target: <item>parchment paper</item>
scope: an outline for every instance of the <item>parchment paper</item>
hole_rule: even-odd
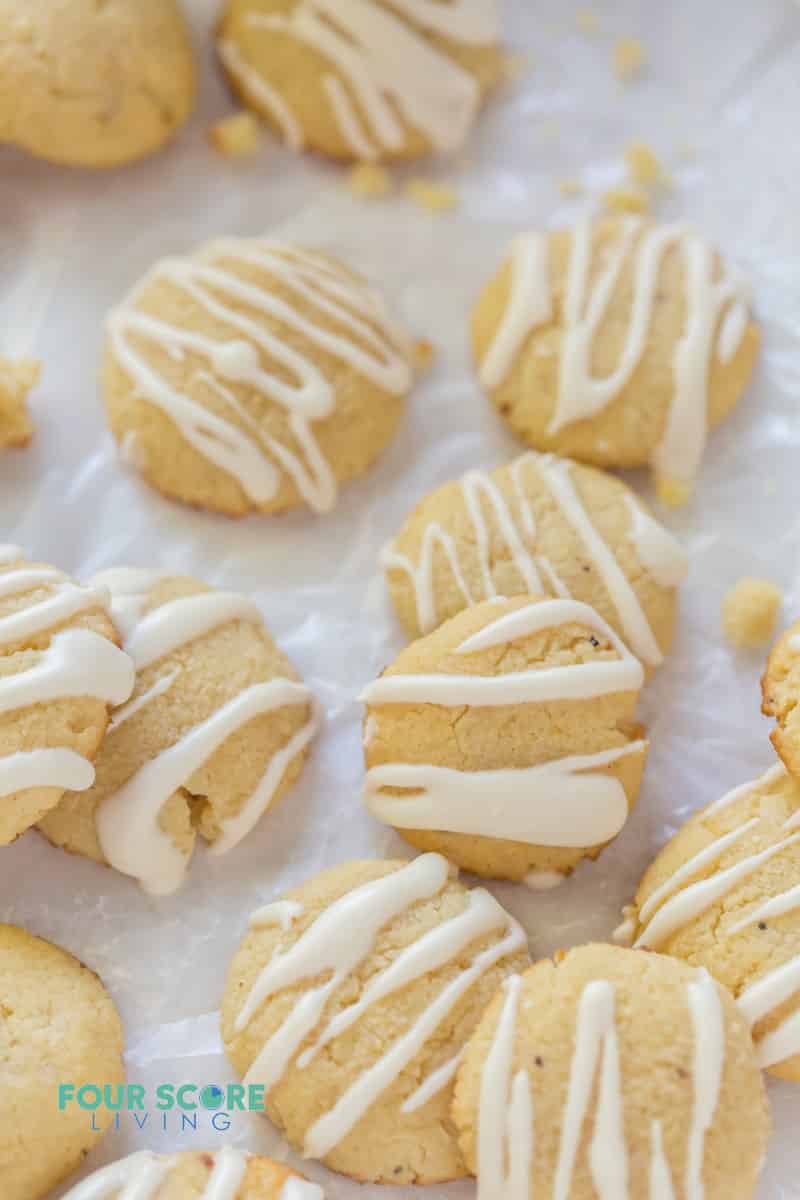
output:
[[[212,62],[209,35],[217,4],[196,0],[191,11],[205,72],[200,113],[165,154],[126,170],[97,174],[52,168],[9,150],[0,151],[0,351],[37,354],[46,370],[33,404],[39,431],[31,448],[0,459],[1,535],[82,577],[111,564],[166,565],[257,596],[270,626],[324,704],[327,720],[299,786],[237,851],[220,860],[198,852],[187,885],[179,895],[156,903],[123,877],[59,852],[33,832],[0,853],[0,916],[63,944],[98,971],[119,1002],[126,1024],[130,1078],[153,1087],[160,1081],[226,1082],[235,1078],[219,1048],[216,1013],[227,966],[254,907],[325,866],[354,857],[409,852],[362,810],[358,691],[402,646],[376,563],[377,552],[421,494],[472,465],[496,466],[518,450],[479,391],[470,366],[466,321],[474,297],[515,231],[572,220],[592,199],[562,200],[557,181],[579,175],[595,195],[622,180],[621,148],[635,136],[655,145],[675,181],[658,212],[699,223],[750,276],[766,340],[757,379],[744,402],[711,441],[692,506],[665,519],[689,547],[691,558],[675,649],[642,700],[653,748],[638,809],[613,847],[553,894],[535,896],[513,885],[493,889],[529,930],[534,954],[608,935],[650,857],[691,811],[771,765],[768,723],[758,714],[761,655],[735,655],[722,643],[718,610],[723,592],[743,573],[765,574],[786,589],[785,619],[800,612],[800,220],[797,122],[800,111],[800,8],[786,0],[597,1],[598,36],[580,34],[572,2],[507,0],[508,42],[531,56],[534,67],[495,101],[460,160],[437,171],[461,193],[458,214],[432,217],[401,197],[368,207],[350,197],[340,170],[310,158],[294,159],[269,139],[255,162],[227,161],[207,149],[207,124],[232,106]],[[104,314],[153,261],[215,235],[279,230],[337,252],[377,279],[414,332],[437,344],[437,366],[415,391],[399,437],[375,469],[345,491],[333,515],[230,520],[179,508],[153,494],[119,462],[105,425],[96,380]],[[208,1147],[227,1140],[275,1154],[287,1151],[265,1119],[236,1117],[228,1134],[122,1127],[90,1154],[87,1171],[136,1148]],[[775,1129],[759,1200],[800,1197],[800,1089],[770,1081]],[[609,68],[614,39],[640,36],[649,59],[645,77],[630,87],[620,86]],[[357,1186],[308,1163],[333,1200],[370,1200],[406,1192]],[[430,1191],[431,1197],[472,1196],[472,1184]]]

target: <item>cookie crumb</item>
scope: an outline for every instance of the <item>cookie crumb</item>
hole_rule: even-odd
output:
[[[582,181],[576,178],[568,178],[560,179],[558,184],[559,190],[562,196],[566,198],[574,197],[582,194],[585,190]]]
[[[255,115],[248,111],[240,111],[213,124],[209,131],[209,140],[216,150],[228,158],[247,157],[254,155],[260,147],[262,139],[261,126]]]
[[[641,188],[627,187],[611,188],[603,194],[602,199],[604,206],[608,209],[618,212],[642,214],[649,210],[649,196]]]
[[[688,503],[691,493],[691,486],[684,481],[675,478],[665,477],[658,477],[655,482],[656,492],[659,501],[666,507],[675,508],[681,507]]]
[[[38,361],[23,357],[15,360],[0,355],[0,447],[22,447],[29,443],[35,431],[26,403],[28,395],[40,378],[41,365]]]
[[[631,82],[641,75],[645,66],[645,53],[641,41],[630,37],[622,37],[615,43],[613,54],[613,67],[616,77],[623,83]]]
[[[458,196],[455,190],[449,186],[421,178],[413,178],[408,181],[405,188],[407,196],[421,207],[432,213],[441,213],[452,210],[458,206]]]
[[[419,339],[414,343],[413,350],[413,361],[415,370],[420,374],[425,373],[430,370],[434,362],[436,353],[433,344],[429,341],[423,339]]]
[[[670,181],[652,147],[642,140],[633,140],[625,147],[624,156],[630,178],[634,183],[648,187],[668,185]]]
[[[783,597],[781,590],[768,580],[743,576],[725,595],[722,606],[722,628],[727,639],[737,648],[757,647],[767,641],[772,634]]]
[[[586,8],[580,8],[576,14],[576,21],[578,29],[585,34],[594,34],[598,32],[599,28],[599,19],[597,13],[593,10]]]
[[[392,178],[389,172],[382,166],[370,163],[359,163],[352,168],[349,175],[348,184],[353,195],[360,199],[369,200],[375,200],[383,198],[392,191]]]

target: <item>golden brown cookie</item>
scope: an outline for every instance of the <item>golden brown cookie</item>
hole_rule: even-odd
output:
[[[68,952],[13,925],[0,925],[0,1191],[4,1200],[38,1200],[77,1167],[103,1134],[92,1130],[89,1111],[75,1103],[59,1104],[59,1084],[73,1085],[73,1098],[82,1085],[113,1086],[124,1082],[122,1027],[116,1008],[98,977]]]
[[[295,151],[307,148],[347,161],[405,160],[436,152],[451,152],[463,144],[488,91],[503,77],[503,56],[499,46],[498,0],[458,0],[448,4],[423,0],[229,0],[218,32],[218,53],[229,80],[237,95],[266,119]]]
[[[29,4],[0,0],[0,141],[11,142],[50,161],[88,167],[114,167],[157,151],[187,119],[196,98],[195,66],[188,31],[177,0],[39,0]]]
[[[326,871],[252,916],[250,929],[232,962],[222,1003],[222,1030],[226,1051],[247,1084],[265,1086],[267,1113],[294,1147],[357,1180],[403,1184],[436,1182],[463,1177],[465,1169],[448,1116],[453,1078],[462,1046],[503,978],[529,964],[525,933],[485,889],[468,890],[453,877],[453,869],[441,855],[428,854],[409,862],[351,862]]]
[[[617,938],[683,959],[691,965],[705,967],[736,996],[740,1009],[753,1030],[759,1064],[773,1074],[800,1081],[800,785],[779,763],[762,777],[731,792],[694,815],[662,849],[644,875]]]
[[[139,1152],[101,1168],[69,1191],[63,1200],[125,1200],[125,1195],[133,1195],[136,1200],[324,1200],[322,1188],[308,1181],[283,1164],[228,1146],[215,1151],[183,1151],[171,1155]]]
[[[325,255],[273,240],[231,238],[209,244],[191,257],[168,259],[156,264],[109,319],[103,382],[110,425],[126,459],[155,487],[167,496],[236,516],[255,510],[270,513],[304,504],[321,513],[334,506],[339,484],[363,473],[393,439],[412,380],[412,348],[390,319],[380,296],[361,277]]]
[[[751,1200],[765,1152],[770,1126],[767,1100],[747,1027],[730,994],[707,974],[667,958],[600,944],[573,949],[555,962],[543,960],[505,986],[495,998],[469,1042],[457,1078],[453,1110],[462,1150],[486,1197],[557,1197],[574,1200],[693,1197],[708,1200]]]
[[[251,601],[235,593],[216,591],[190,578],[160,571],[121,568],[103,572],[94,582],[111,590],[113,614],[137,671],[132,700],[116,711],[98,759],[96,784],[84,793],[69,792],[38,826],[53,843],[134,876],[146,890],[161,894],[175,890],[183,880],[198,832],[211,846],[211,853],[224,853],[235,847],[299,776],[317,725],[311,695],[265,628],[260,611]]]
[[[530,452],[491,472],[473,470],[433,491],[417,505],[394,540],[381,554],[393,603],[406,633],[412,638],[427,633],[465,608],[495,597],[530,593],[573,598],[591,605],[610,624],[649,669],[658,665],[669,648],[677,609],[677,589],[687,570],[686,553],[627,486],[609,474],[565,460]]]
[[[778,639],[769,656],[762,680],[762,713],[775,719],[776,726],[771,735],[772,742],[787,768],[796,777],[800,778],[800,621],[797,621]]]
[[[117,632],[108,614],[109,594],[102,587],[81,587],[54,566],[26,562],[19,547],[0,545],[0,798],[0,846],[11,842],[57,804],[66,789],[87,790],[96,778],[93,764],[108,724],[110,706],[127,701],[133,687],[134,669],[130,658],[117,647]]]
[[[0,448],[26,446],[33,436],[34,428],[26,403],[28,395],[38,380],[40,373],[40,364],[33,360],[25,358],[14,361],[0,354]]]
[[[759,332],[747,313],[748,292],[741,279],[725,270],[718,255],[698,233],[684,225],[661,225],[632,216],[581,222],[575,229],[522,235],[514,242],[503,265],[477,301],[472,324],[473,347],[482,383],[512,430],[531,446],[602,466],[619,467],[652,466],[663,499],[671,503],[686,498],[700,464],[708,432],[734,407],[749,381],[759,349]]]
[[[593,858],[619,833],[636,801],[648,746],[633,718],[643,673],[641,665],[593,608],[574,600],[519,597],[486,602],[463,612],[407,648],[362,695],[366,710],[363,738],[366,766],[365,801],[370,811],[419,849],[439,850],[463,868],[488,877],[524,880],[534,889],[558,883],[585,856]]]

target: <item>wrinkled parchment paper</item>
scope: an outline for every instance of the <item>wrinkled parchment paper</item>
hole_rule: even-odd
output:
[[[269,139],[255,161],[227,161],[207,149],[207,126],[232,106],[213,64],[209,36],[217,4],[198,0],[190,6],[205,72],[200,112],[174,147],[148,162],[110,174],[61,170],[0,150],[0,352],[37,354],[46,368],[33,405],[39,433],[30,449],[0,459],[1,535],[83,577],[112,564],[165,565],[256,596],[273,631],[324,704],[327,720],[299,786],[237,851],[220,860],[198,853],[182,893],[154,902],[123,877],[59,852],[33,832],[0,853],[0,916],[63,944],[100,973],[121,1007],[126,1026],[130,1079],[154,1087],[159,1081],[224,1083],[235,1078],[219,1048],[216,1013],[227,966],[253,908],[323,867],[354,857],[408,852],[362,810],[358,691],[402,645],[375,561],[379,549],[422,493],[471,466],[499,464],[517,450],[476,385],[469,361],[466,326],[470,304],[512,234],[528,226],[571,221],[599,193],[622,181],[621,150],[630,137],[644,137],[658,150],[675,181],[658,212],[696,221],[749,273],[766,337],[757,380],[733,417],[712,438],[693,504],[665,519],[690,548],[691,564],[674,652],[642,698],[653,746],[638,809],[613,847],[554,893],[535,896],[514,885],[493,889],[529,930],[534,954],[608,935],[652,854],[692,810],[771,765],[768,723],[759,715],[760,655],[735,655],[722,643],[718,615],[722,593],[743,573],[767,575],[786,589],[785,620],[800,612],[800,152],[800,9],[788,0],[674,0],[669,4],[595,0],[600,33],[580,33],[572,0],[506,0],[508,42],[531,56],[534,66],[493,104],[463,156],[438,172],[460,190],[460,212],[437,219],[400,198],[368,206],[351,198],[338,168],[289,155]],[[279,230],[343,255],[379,281],[413,331],[437,344],[436,368],[416,389],[398,439],[375,469],[345,491],[334,514],[230,521],[174,506],[152,493],[120,463],[105,427],[96,378],[104,314],[153,260],[218,234],[252,234]],[[228,1133],[124,1126],[91,1153],[87,1170],[135,1149],[215,1146],[225,1140],[274,1154],[289,1153],[264,1118],[239,1116]],[[769,1082],[776,1127],[759,1200],[800,1197],[800,1088]],[[627,34],[642,38],[649,64],[641,82],[623,88],[609,69],[614,39]],[[351,1183],[308,1164],[334,1200],[376,1200],[390,1192]],[[579,175],[590,195],[564,201],[557,181]],[[472,1184],[430,1191],[431,1197],[470,1197]]]

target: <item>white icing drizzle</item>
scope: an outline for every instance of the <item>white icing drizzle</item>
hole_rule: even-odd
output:
[[[525,933],[484,889],[470,892],[466,908],[401,951],[393,961],[370,980],[358,1002],[342,1010],[319,1029],[327,1002],[371,951],[381,928],[412,906],[441,892],[451,874],[448,862],[439,854],[425,854],[392,873],[351,890],[327,908],[286,951],[278,948],[257,979],[235,1021],[236,1032],[244,1031],[267,999],[279,992],[326,973],[330,977],[303,993],[277,1031],[266,1042],[249,1069],[244,1081],[274,1088],[311,1033],[319,1030],[314,1041],[297,1060],[299,1070],[307,1066],[323,1046],[352,1026],[371,1005],[457,958],[469,944],[492,932],[506,930],[505,936],[478,954],[469,967],[458,972],[408,1030],[340,1096],[335,1105],[306,1132],[305,1153],[323,1158],[351,1129],[416,1056],[457,1001],[490,966],[525,946]],[[415,1108],[429,1099],[448,1082],[440,1068],[409,1099]]]
[[[69,1191],[63,1200],[157,1200],[163,1184],[180,1163],[179,1155],[158,1156],[146,1151],[133,1154],[98,1171]],[[198,1200],[236,1200],[247,1169],[248,1154],[232,1147],[225,1147],[214,1154],[214,1166],[202,1192],[198,1194]]]
[[[230,40],[220,39],[217,44],[218,52],[225,67],[242,89],[247,94],[258,104],[263,106],[275,122],[286,144],[294,151],[302,150],[304,140],[302,128],[299,122],[277,89],[244,58],[237,44]]]
[[[528,872],[522,881],[527,888],[535,892],[548,891],[563,884],[567,877],[566,873],[544,869],[536,869]]]
[[[390,321],[382,301],[364,281],[311,253],[270,240],[224,239],[189,258],[164,260],[155,266],[108,320],[108,334],[114,355],[144,400],[165,412],[192,447],[233,478],[256,506],[270,501],[281,484],[281,469],[291,478],[310,507],[319,512],[330,510],[336,499],[337,483],[313,433],[312,422],[331,416],[337,403],[334,387],[317,365],[248,313],[281,322],[392,395],[403,395],[411,385],[411,371],[403,340]],[[156,282],[166,282],[231,329],[229,340],[221,340],[172,325],[137,308],[142,293]],[[195,376],[219,397],[244,426],[218,415],[174,387],[151,364],[138,347],[140,341],[159,348],[178,362],[190,354],[204,358],[211,372],[198,371]],[[225,383],[243,383],[264,401],[274,403],[285,411],[299,454],[269,435]],[[239,276],[223,260],[259,269],[289,288],[298,303],[290,302]],[[300,304],[307,301],[314,312],[334,318],[340,330],[335,333],[301,311]],[[281,370],[271,370],[262,365],[262,353]]]
[[[437,151],[449,151],[462,146],[480,104],[481,90],[477,78],[394,13],[368,0],[301,0],[290,13],[248,13],[247,24],[253,27],[294,37],[323,55],[334,69],[321,78],[340,131],[356,159],[373,160],[385,152],[399,152],[408,141],[403,121],[422,133]],[[462,44],[491,45],[498,37],[497,4],[492,0],[460,0],[455,4],[442,5],[421,0],[390,0],[392,9],[429,30]],[[223,60],[242,86],[266,107],[295,150],[304,143],[298,121],[276,89],[237,54],[231,55],[231,43],[223,43]]]
[[[0,757],[0,797],[5,797],[29,788],[54,787],[62,790],[83,791],[92,786],[95,778],[94,768],[90,762],[77,752],[62,747],[29,751],[22,751]]]
[[[749,781],[732,789],[717,800],[706,807],[705,812],[706,817],[716,814],[732,805],[749,794],[756,787],[767,788],[787,775],[786,769],[782,762],[778,762],[755,780]]]
[[[401,1112],[406,1114],[416,1111],[447,1087],[455,1076],[463,1056],[463,1051],[460,1051],[440,1067],[433,1071],[404,1102],[401,1107]]]
[[[25,556],[23,551],[19,546],[9,543],[0,544],[0,563],[14,563],[23,560]]]
[[[731,935],[735,934],[756,923],[781,916],[800,909],[800,883],[793,887],[767,900],[753,909],[743,918],[731,926],[726,932]]]
[[[598,772],[631,754],[645,753],[646,741],[638,741],[590,755],[576,755],[526,768],[468,771],[422,764],[384,764],[368,769],[364,787],[364,804],[375,817],[397,828],[426,829],[512,840],[538,846],[583,847],[603,844],[617,835],[627,819],[629,808],[625,790],[618,778]],[[383,789],[407,789],[408,796],[387,795]]]
[[[279,1200],[324,1200],[324,1193],[321,1186],[296,1176],[291,1176],[286,1179]]]
[[[738,1006],[752,1027],[800,991],[800,954],[759,978],[738,996]],[[766,1068],[800,1053],[800,1008],[782,1021],[777,1028],[756,1039],[756,1049],[760,1067]]]
[[[280,900],[271,903],[255,911],[251,916],[249,924],[251,928],[266,928],[277,926],[284,930],[289,929],[294,921],[300,917],[304,910],[303,905],[299,902],[288,900]]]
[[[579,999],[574,1045],[566,1101],[560,1125],[560,1137],[551,1200],[569,1200],[586,1121],[594,1095],[594,1128],[588,1150],[589,1167],[598,1200],[628,1200],[630,1195],[629,1156],[625,1138],[620,1052],[615,1017],[615,986],[601,978],[586,984]],[[534,1103],[527,1071],[512,1073],[521,981],[516,977],[506,981],[506,998],[481,1075],[477,1124],[478,1200],[528,1200],[535,1160]],[[686,1200],[704,1200],[703,1172],[705,1140],[718,1106],[725,1058],[725,1027],[718,988],[707,972],[701,970],[687,986],[687,1002],[693,1030],[693,1107],[687,1141]],[[649,1200],[675,1200],[676,1193],[664,1149],[661,1120],[653,1120],[650,1129],[651,1156],[649,1179]]]
[[[108,593],[104,589],[78,586],[59,572],[42,569],[22,568],[0,575],[0,595],[7,597],[23,593],[52,582],[55,586],[49,589],[45,596],[30,605],[0,618],[0,645],[8,645],[33,638],[40,634],[80,613],[108,607]]]
[[[366,687],[359,697],[367,705],[402,703],[427,703],[452,707],[471,705],[486,707],[569,699],[584,700],[620,692],[636,691],[641,687],[644,677],[641,665],[597,613],[587,605],[571,600],[556,599],[535,602],[505,614],[456,647],[456,653],[467,654],[514,641],[571,622],[581,625],[610,642],[620,658],[558,667],[544,667],[492,676],[457,674],[395,674],[382,676]]]
[[[514,1051],[521,983],[520,976],[514,976],[504,982],[505,998],[491,1047],[483,1068],[480,1086],[477,1147],[478,1200],[528,1200],[530,1189],[529,1177],[534,1153],[534,1114],[528,1071],[521,1070],[512,1076]]]
[[[607,247],[605,261],[592,284],[593,226],[590,220],[581,221],[573,232],[563,308],[558,393],[548,433],[552,435],[575,422],[591,418],[605,409],[626,387],[644,355],[653,318],[661,268],[666,254],[675,247],[683,258],[685,276],[686,326],[673,355],[674,388],[665,431],[651,461],[663,476],[691,481],[697,471],[707,435],[708,375],[714,351],[722,362],[729,362],[739,348],[747,326],[747,290],[742,281],[730,274],[715,280],[715,256],[709,245],[691,228],[676,223],[647,229],[639,217],[624,218],[616,244]],[[547,254],[531,253],[529,240],[519,237],[512,246],[512,286],[506,311],[482,365],[482,380],[489,388],[502,385],[530,331],[552,318],[543,296],[552,294]],[[632,305],[626,339],[615,370],[601,378],[592,374],[593,346],[624,268],[633,254],[634,270]]]
[[[459,482],[474,536],[469,540],[470,550],[477,554],[482,586],[478,593],[467,584],[454,537],[438,522],[430,522],[424,530],[417,563],[390,544],[381,551],[380,561],[385,571],[398,570],[407,575],[414,589],[418,623],[423,632],[429,632],[438,625],[434,575],[436,549],[445,555],[455,583],[467,607],[497,596],[490,552],[490,532],[481,499],[488,501],[499,534],[519,575],[523,590],[535,593],[544,592],[543,576],[555,594],[569,599],[570,592],[556,574],[548,560],[536,554],[537,527],[532,505],[526,492],[522,474],[524,467],[536,470],[546,484],[552,498],[581,541],[601,579],[617,613],[622,631],[637,656],[654,667],[663,659],[640,602],[612,550],[594,526],[570,477],[571,462],[529,451],[512,462],[510,470],[519,516],[519,524],[491,474],[471,470]],[[677,542],[626,493],[632,520],[630,537],[645,568],[660,586],[676,587],[686,574],[686,556]]]
[[[177,741],[140,767],[117,791],[103,800],[96,813],[97,834],[104,854],[111,866],[138,879],[145,889],[155,894],[167,894],[179,888],[185,874],[189,857],[158,824],[161,811],[171,796],[188,782],[230,736],[256,717],[289,706],[311,704],[311,694],[304,685],[286,678],[278,678],[245,688]],[[174,598],[145,613],[149,593],[166,574],[158,571],[119,567],[97,577],[111,592],[111,612],[125,639],[125,648],[141,671],[199,637],[231,621],[244,620],[261,625],[260,610],[248,600],[233,593],[204,592]],[[308,745],[317,729],[317,715],[313,715],[271,758],[257,786],[238,813],[225,819],[210,852],[219,855],[235,847],[252,829],[269,806],[292,759]],[[181,668],[160,675],[146,692],[135,698],[116,715],[114,730],[173,686]]]

